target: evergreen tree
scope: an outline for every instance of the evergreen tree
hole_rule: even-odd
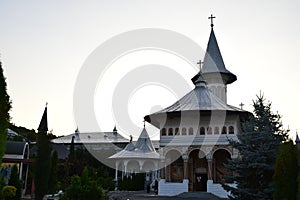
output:
[[[277,200],[287,199],[288,200],[292,200],[296,199],[298,184],[297,186],[298,166],[298,154],[297,147],[292,143],[294,142],[290,141],[280,145],[279,151],[278,155],[276,159],[275,167],[274,182],[275,186],[274,199]]]
[[[58,186],[58,156],[57,151],[53,151],[52,157],[51,160],[51,164],[49,180],[49,186],[48,193],[52,194],[56,192],[57,192]]]
[[[13,165],[11,171],[11,173],[8,185],[13,186],[16,188],[16,194],[13,199],[16,200],[20,200],[21,198],[22,183],[21,182],[18,175],[18,170],[17,165]]]
[[[0,165],[1,165],[3,154],[4,156],[5,150],[7,133],[7,129],[9,125],[10,115],[9,117],[9,112],[11,108],[11,104],[9,95],[7,93],[7,87],[4,75],[3,74],[3,70],[1,60],[0,63]]]
[[[36,199],[38,200],[42,200],[44,195],[48,192],[48,185],[49,181],[50,169],[51,161],[50,163],[51,158],[50,153],[51,155],[51,145],[48,137],[47,136],[48,127],[47,120],[47,108],[46,106],[40,123],[40,124],[38,128],[37,141],[37,155],[35,165],[35,191]]]
[[[274,190],[273,176],[276,157],[280,144],[287,139],[288,131],[283,130],[282,127],[281,118],[279,114],[274,114],[271,110],[271,104],[269,101],[267,104],[263,95],[257,96],[257,100],[253,101],[254,113],[247,122],[243,124],[242,133],[237,135],[238,141],[229,140],[229,141],[232,146],[239,151],[239,157],[231,160],[224,166],[235,173],[232,175],[227,175],[226,178],[228,182],[233,182],[237,184],[237,186],[233,187],[229,185],[222,185],[226,190],[231,192],[230,199],[241,199],[245,200],[256,199],[272,199]]]
[[[75,147],[74,141],[75,137],[76,136],[72,136],[72,138],[70,148],[70,152],[68,156],[68,158],[71,162],[72,161],[76,160]]]
[[[300,199],[300,152],[299,147],[297,147],[298,149],[298,157],[297,155],[298,161],[298,171],[297,182],[298,184],[297,189],[298,187],[297,192],[297,199]]]

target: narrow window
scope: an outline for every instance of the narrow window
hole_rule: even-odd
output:
[[[206,128],[202,127],[200,129],[200,135],[205,135],[205,129]]]
[[[189,129],[189,135],[193,135],[194,133],[193,132],[193,128],[191,126]]]
[[[182,132],[181,133],[182,135],[186,135],[187,133],[187,132],[186,128],[182,128]]]
[[[229,128],[229,134],[234,134],[234,128],[235,127],[231,126]]]
[[[173,134],[173,128],[169,128],[168,131],[168,136],[172,136]]]
[[[215,127],[214,130],[214,134],[219,134],[219,127]]]
[[[161,135],[164,136],[166,136],[166,128],[163,128],[161,131]]]
[[[226,126],[223,126],[222,131],[221,135],[222,134],[227,134],[227,130]]]

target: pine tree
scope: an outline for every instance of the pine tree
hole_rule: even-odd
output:
[[[7,93],[7,87],[4,75],[3,74],[3,70],[1,60],[0,63],[0,165],[1,165],[3,154],[4,156],[5,148],[7,133],[7,129],[9,125],[10,115],[9,117],[9,112],[11,108],[11,104],[9,95]]]
[[[42,200],[44,195],[48,192],[48,185],[49,181],[50,171],[51,161],[50,163],[51,158],[50,153],[51,155],[51,145],[48,137],[47,136],[48,127],[47,122],[47,108],[46,106],[38,129],[37,140],[37,155],[35,165],[35,191],[36,199],[38,200]]]
[[[236,188],[229,185],[222,185],[226,190],[231,192],[230,199],[241,199],[245,200],[250,199],[272,199],[274,190],[273,176],[276,157],[280,144],[287,139],[288,132],[282,129],[281,117],[278,113],[274,114],[271,110],[271,102],[266,103],[263,95],[259,95],[255,101],[253,101],[254,112],[254,116],[250,117],[249,121],[243,124],[242,133],[238,135],[238,141],[229,140],[229,141],[232,146],[239,151],[239,157],[235,159],[230,160],[225,167],[234,172],[233,175],[226,176],[227,181],[236,183]]]
[[[275,167],[274,182],[275,186],[274,199],[277,200],[287,199],[291,200],[296,199],[297,194],[297,190],[298,184],[297,186],[298,168],[298,152],[297,147],[292,143],[294,142],[290,141],[280,145],[279,151],[278,155],[276,159]]]

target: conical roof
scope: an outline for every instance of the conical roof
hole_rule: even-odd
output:
[[[111,159],[134,159],[132,158],[138,159],[136,158],[145,159],[158,159],[161,157],[160,156],[156,151],[145,128],[146,127],[144,127],[135,145],[134,145],[132,141],[121,151],[109,157]]]
[[[192,78],[193,83],[197,79],[200,73],[202,73],[202,74],[207,81],[207,76],[213,74],[220,74],[225,84],[229,84],[237,80],[237,79],[236,75],[235,75],[228,70],[226,68],[221,54],[213,28],[211,28],[211,31],[206,51],[202,68],[200,72]]]
[[[144,127],[136,143],[135,147],[140,150],[144,152],[150,152],[155,151],[155,149],[153,145],[145,128],[146,127]]]

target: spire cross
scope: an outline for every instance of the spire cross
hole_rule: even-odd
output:
[[[211,20],[211,26],[213,29],[214,24],[213,23],[213,19],[216,18],[216,17],[211,14],[211,16],[207,18]]]
[[[48,106],[48,102],[46,102],[46,108]]]
[[[144,126],[145,129],[145,120],[143,120]]]
[[[201,61],[203,60],[198,60],[200,61],[196,63],[199,65],[200,70],[201,72],[201,67],[204,62]]]
[[[241,108],[242,110],[244,105],[242,102],[241,102],[239,105]]]

